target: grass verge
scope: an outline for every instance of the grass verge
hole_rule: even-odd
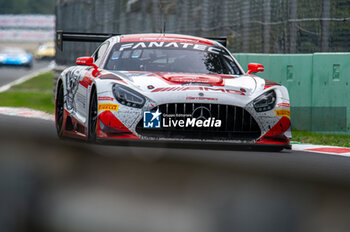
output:
[[[54,112],[54,104],[52,96],[53,82],[53,72],[48,72],[37,76],[21,84],[17,85],[11,87],[8,91],[0,93],[0,106],[21,107],[26,107],[43,111],[53,114]]]
[[[313,132],[299,131],[293,131],[292,134],[292,140],[297,142],[304,143],[308,143],[320,145],[329,145],[333,146],[350,147],[350,135],[343,135],[325,134],[321,134]]]

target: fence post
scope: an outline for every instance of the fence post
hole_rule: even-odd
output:
[[[160,0],[152,0],[152,19],[153,23],[152,24],[152,28],[153,32],[157,32],[159,33],[161,28],[160,15],[160,11],[159,6],[160,8],[159,1]]]
[[[270,51],[270,31],[271,25],[270,27],[271,17],[271,0],[264,0],[264,32],[263,37],[264,49],[264,53],[269,53]]]
[[[203,0],[201,6],[202,4],[201,24],[201,34],[203,35],[207,35],[209,30],[210,23],[209,22],[209,6],[210,0]]]
[[[297,30],[296,23],[297,22],[293,21],[298,18],[297,11],[297,0],[290,0],[289,3],[289,19],[292,20],[289,24],[290,25],[289,32],[290,36],[289,45],[289,52],[292,53],[296,53],[296,48],[297,34]]]
[[[242,2],[242,15],[241,19],[242,27],[242,52],[249,52],[249,36],[251,28],[250,27],[250,1],[248,0],[246,0]]]
[[[329,48],[329,37],[330,31],[329,33],[330,25],[330,21],[328,20],[330,17],[330,0],[323,0],[322,3],[321,28],[321,51],[324,52],[328,52]]]

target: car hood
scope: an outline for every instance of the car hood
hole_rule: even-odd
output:
[[[12,54],[0,53],[0,57],[7,59],[14,59],[29,58],[27,59],[31,58],[31,55],[25,53],[17,54]]]
[[[36,54],[39,55],[54,54],[55,54],[55,50],[53,49],[40,49],[36,51]]]
[[[126,84],[149,98],[154,100],[158,103],[175,102],[188,102],[192,101],[201,102],[220,102],[220,104],[235,104],[244,105],[251,101],[251,97],[264,88],[265,81],[261,78],[250,75],[237,75],[215,74],[172,73],[166,72],[145,72],[123,71],[113,72],[113,74],[122,79]]]

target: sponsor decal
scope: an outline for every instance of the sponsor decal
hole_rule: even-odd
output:
[[[194,127],[198,128],[203,127],[221,127],[222,121],[213,117],[209,109],[203,106],[195,108],[192,114],[162,114],[157,108],[157,111],[144,111],[143,126],[145,128],[171,128],[171,127],[175,128]]]
[[[205,77],[186,76],[181,77],[177,76],[174,77],[172,77],[166,78],[170,81],[179,82],[184,84],[189,83],[211,83],[213,79]],[[214,78],[217,79],[219,79],[221,83],[222,81],[222,80],[218,78]]]
[[[113,101],[114,99],[114,98],[106,96],[105,96],[98,97],[98,100],[101,101]]]
[[[112,111],[118,111],[119,107],[119,105],[115,104],[108,103],[104,103],[102,104],[98,104],[98,110],[101,111],[105,110]]]
[[[279,107],[290,107],[290,104],[288,103],[280,103],[276,105]]]
[[[211,53],[220,54],[221,51],[222,53],[222,49],[212,46],[201,44],[190,43],[180,42],[166,42],[162,41],[160,42],[143,42],[125,43],[121,43],[121,46],[119,47],[119,51],[123,51],[129,49],[135,50],[135,49],[156,48],[163,48],[182,49],[188,49],[202,51],[207,51]]]
[[[203,100],[214,101],[218,101],[218,98],[203,97],[186,97],[186,100]]]
[[[170,118],[166,119],[167,118],[163,118],[163,127],[182,127],[180,128],[187,127],[221,127],[221,120],[218,120],[214,118],[209,118],[205,120],[193,118],[189,118],[183,119],[178,120]]]
[[[145,111],[144,113],[143,124],[144,128],[161,128],[161,114],[158,109],[157,111]]]
[[[189,86],[187,87],[167,87],[157,88],[151,91],[152,92],[166,92],[185,91],[201,91],[214,92],[225,93],[241,95],[245,95],[246,94],[238,90],[231,90],[233,89],[220,88],[205,87],[197,86]]]
[[[281,117],[283,117],[284,116],[289,118],[290,116],[290,110],[281,109],[279,110],[274,110],[276,115],[276,116]]]

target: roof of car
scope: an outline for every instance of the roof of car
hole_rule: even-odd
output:
[[[0,50],[2,51],[0,52],[5,53],[26,53],[25,50],[21,49],[22,48],[12,47],[6,47]]]
[[[195,43],[211,45],[218,45],[218,43],[212,40],[207,39],[199,37],[177,34],[161,34],[153,33],[151,34],[132,34],[124,35],[120,36],[120,42],[143,42],[147,41],[172,42]]]

